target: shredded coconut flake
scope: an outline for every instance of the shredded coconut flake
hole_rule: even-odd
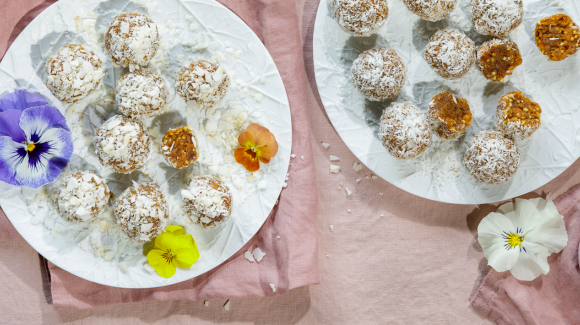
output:
[[[257,262],[260,262],[266,254],[267,253],[262,252],[262,250],[258,247],[254,249],[252,253],[254,257]]]
[[[254,258],[252,254],[248,251],[244,252],[244,258],[251,262],[254,262]]]
[[[340,168],[340,166],[334,164],[330,164],[330,171],[331,173],[335,173],[335,174],[339,172]]]

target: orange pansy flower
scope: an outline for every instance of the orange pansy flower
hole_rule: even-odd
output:
[[[268,129],[257,124],[253,123],[246,128],[246,131],[241,133],[238,138],[238,142],[241,147],[235,150],[234,155],[236,161],[245,167],[249,172],[257,171],[260,167],[259,162],[268,163],[270,162],[271,158],[275,156],[278,150],[278,145],[274,136]]]

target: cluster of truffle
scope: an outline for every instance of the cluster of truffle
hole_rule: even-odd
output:
[[[505,37],[523,22],[523,0],[470,0],[471,17],[477,33],[498,37],[484,43],[477,49],[474,42],[462,32],[453,28],[447,28],[437,31],[430,39],[424,52],[424,58],[435,73],[446,79],[459,79],[466,75],[476,61],[485,78],[493,82],[503,82],[523,61],[518,45]],[[495,116],[495,131],[482,131],[470,143],[464,157],[464,165],[477,180],[489,184],[500,184],[510,180],[518,168],[520,159],[517,143],[531,136],[541,125],[541,107],[518,92],[512,92],[500,98]],[[428,114],[424,116],[419,109],[409,103],[395,103],[384,110],[380,123],[380,135],[384,146],[392,156],[403,159],[416,157],[426,150],[431,141],[431,131],[441,138],[449,140],[458,138],[465,133],[473,118],[468,102],[448,92],[442,92],[430,101]],[[406,77],[404,64],[394,51],[381,48],[364,51],[352,64],[350,76],[353,85],[369,100],[380,101],[397,96],[404,85]],[[557,14],[543,19],[536,25],[535,38],[538,49],[551,60],[559,61],[577,52],[580,45],[580,29],[567,14]],[[376,2],[368,0],[333,0],[333,16],[345,31],[356,36],[369,35],[384,23],[377,13],[387,15],[386,1],[381,9]],[[455,7],[457,0],[404,0],[406,7],[415,14],[428,21],[436,21],[447,17]]]
[[[464,157],[464,164],[467,169],[477,180],[487,184],[502,184],[511,179],[519,167],[520,155],[516,143],[531,136],[541,125],[541,109],[539,105],[526,97],[520,92],[511,92],[501,97],[495,115],[495,124],[496,130],[480,132],[469,144]]]
[[[166,104],[168,93],[166,82],[159,74],[144,68],[156,53],[159,46],[159,36],[156,24],[146,16],[136,13],[124,13],[114,17],[105,36],[105,46],[114,64],[130,68],[130,72],[118,79],[116,85],[116,101],[121,114],[111,117],[97,128],[93,140],[96,154],[101,164],[119,173],[130,173],[145,166],[151,151],[152,141],[141,120],[154,117],[162,113]],[[98,85],[104,74],[101,60],[89,49],[76,43],[63,48],[48,60],[46,69],[47,85],[59,100],[71,103],[84,98]],[[168,224],[168,207],[162,190],[154,183],[133,184],[119,196],[114,207],[114,213],[121,228],[128,237],[138,242],[148,241],[157,236]],[[105,181],[95,173],[78,171],[65,178],[55,200],[56,207],[63,218],[72,222],[87,222],[96,218],[108,202],[110,193]],[[225,96],[229,83],[229,78],[223,66],[208,60],[197,60],[180,70],[176,77],[177,92],[187,101],[195,101],[200,108],[207,108],[215,105]],[[194,179],[188,189],[182,193],[186,210],[198,225],[209,228],[223,223],[231,214],[232,196],[228,187],[218,179],[211,177],[199,177]],[[193,130],[186,125],[175,129],[169,129],[162,139],[161,150],[168,164],[175,168],[183,168],[189,166],[198,158],[197,143]]]

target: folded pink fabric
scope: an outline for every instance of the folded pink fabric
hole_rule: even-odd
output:
[[[580,324],[580,275],[578,253],[580,238],[580,186],[576,186],[556,199],[555,203],[559,211],[565,218],[566,228],[569,236],[567,246],[562,252],[549,257],[550,272],[546,275],[542,275],[533,281],[527,282],[519,281],[507,272],[498,273],[492,269],[478,290],[471,302],[474,308],[487,316],[498,324],[525,325],[556,324]]]
[[[289,99],[292,119],[293,149],[298,148],[305,160],[294,160],[288,171],[291,175],[287,187],[282,191],[279,202],[259,232],[235,255],[215,269],[192,280],[166,287],[151,289],[120,289],[96,284],[77,277],[48,262],[48,271],[51,279],[52,299],[55,309],[87,309],[105,305],[150,300],[194,300],[278,295],[298,287],[318,283],[317,201],[316,179],[310,139],[309,117],[307,110],[306,79],[296,4],[292,1],[260,0],[223,0],[222,2],[247,23],[261,39],[271,54],[281,74]],[[0,240],[23,241],[2,213],[0,212]],[[35,7],[18,23],[14,32],[9,28],[0,28],[0,34],[18,34],[30,20],[42,11]],[[243,252],[259,246],[266,254],[263,261],[250,263],[242,257]],[[3,0],[7,5],[32,8],[35,4],[17,0]],[[49,0],[44,3],[44,8],[55,1]],[[271,290],[270,283],[276,286],[276,293]]]

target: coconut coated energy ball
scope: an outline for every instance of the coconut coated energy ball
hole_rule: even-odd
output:
[[[229,218],[231,214],[233,204],[232,199],[232,195],[227,185],[215,177],[209,176],[201,176],[199,177],[194,177],[187,189],[181,191],[181,193],[185,208],[193,222],[202,227],[207,228],[213,228],[219,226]]]
[[[420,17],[425,20],[434,22],[442,19],[448,16],[455,7],[457,0],[404,0],[406,7],[412,12]]]
[[[499,131],[481,131],[468,145],[463,160],[464,165],[474,178],[483,183],[488,184],[502,184],[510,180],[518,170],[521,158],[521,155],[515,143],[511,140],[504,137]]]
[[[125,116],[117,115],[104,122],[104,123],[97,128],[93,141],[97,156],[102,165],[112,168],[115,172],[122,173],[129,173],[140,168],[144,167],[151,150],[152,142],[143,124],[137,120]]]
[[[414,158],[424,152],[430,144],[432,139],[428,124],[423,113],[415,106],[409,103],[393,103],[387,108],[383,112],[380,123],[380,134],[384,146],[391,155],[397,158],[404,159]]]
[[[138,13],[123,13],[114,17],[105,36],[105,46],[112,59],[113,63],[119,66],[128,67],[133,70],[141,66],[145,66],[155,55],[159,46],[159,36],[156,24],[146,16]]]
[[[332,10],[333,16],[343,30],[354,36],[369,36],[386,22],[388,14],[388,6],[386,0],[332,0]]]
[[[425,50],[424,56],[427,62],[436,73],[442,77],[448,79],[458,79],[464,76],[470,70],[476,59],[476,48],[474,42],[462,32],[456,29],[449,28],[438,31],[432,36]]]
[[[161,114],[166,103],[168,94],[167,87],[163,78],[159,75],[147,69],[140,69],[127,73],[116,82],[116,101],[121,112],[126,115],[133,118],[150,118]]]
[[[79,44],[72,44],[62,48],[54,55],[47,60],[45,71],[46,84],[53,94],[56,97],[63,102],[72,103],[84,98],[98,86],[104,75],[104,70],[102,67],[102,62],[89,47]]]
[[[100,176],[88,171],[78,171],[69,175],[64,178],[60,187],[55,201],[55,205],[60,215],[66,220],[72,222],[86,222],[96,218],[106,205],[110,197],[110,192],[105,182]]]
[[[358,58],[354,61],[351,70],[351,79],[355,87],[361,92],[370,100],[375,101],[381,101],[396,96],[400,91],[406,79],[406,72],[405,67],[402,61],[394,51],[382,48],[374,48],[361,53]]]
[[[524,13],[522,0],[471,0],[470,5],[472,20],[476,30],[480,34],[498,37],[503,37],[521,24],[523,20]]]
[[[229,86],[229,78],[223,66],[219,65],[215,62],[210,60],[201,59],[193,62],[188,66],[184,67],[178,71],[176,79],[176,86],[178,94],[187,101],[195,101],[199,107],[203,109],[211,107],[215,105],[224,97]]]
[[[114,212],[118,223],[124,233],[130,238],[137,242],[145,242],[150,240],[158,235],[165,229],[168,224],[168,206],[164,194],[155,183],[148,182],[141,184],[134,183],[134,186],[127,188],[119,197],[115,205]]]

